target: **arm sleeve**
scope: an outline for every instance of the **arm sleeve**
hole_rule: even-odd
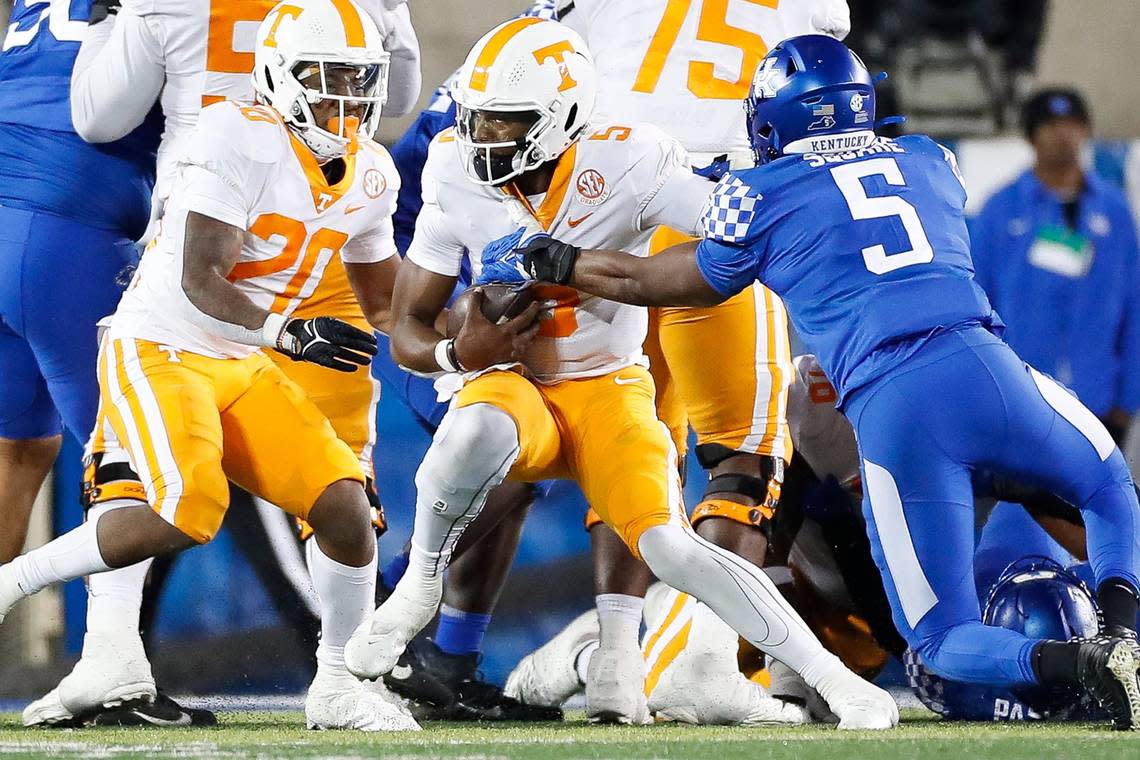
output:
[[[689,165],[687,155],[678,143],[670,141],[662,144],[665,153],[658,158],[657,183],[641,206],[637,225],[642,230],[661,225],[666,226],[691,236],[700,236],[702,227],[702,212],[715,186],[711,181],[693,173]]]
[[[416,222],[415,234],[407,252],[406,258],[421,267],[440,275],[458,277],[465,253],[464,245],[451,233],[445,213],[438,203],[436,195],[434,179],[424,175],[423,205]]]
[[[419,42],[412,24],[408,4],[388,1],[372,0],[368,11],[376,22],[383,36],[383,47],[390,56],[387,99],[383,111],[384,117],[397,117],[406,115],[413,110],[418,100],[422,85]]]
[[[102,143],[120,139],[142,123],[160,94],[165,78],[163,49],[149,19],[141,18],[124,7],[116,17],[92,26],[82,44],[73,69],[70,87],[70,100],[73,123],[77,133],[87,142]]]

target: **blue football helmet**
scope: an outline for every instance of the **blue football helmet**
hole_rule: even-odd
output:
[[[1020,559],[1009,564],[991,588],[986,598],[982,617],[984,624],[1009,628],[1031,637],[1064,641],[1095,636],[1099,631],[1100,613],[1088,586],[1073,573],[1050,558],[1033,556]],[[1014,689],[964,684],[943,679],[929,671],[913,651],[907,650],[905,665],[910,685],[927,707],[950,719],[967,720],[1086,720],[1100,717],[1100,710],[1078,690],[1065,687],[1033,687]]]
[[[859,57],[840,41],[826,35],[803,35],[784,40],[769,52],[760,63],[754,75],[749,95],[745,102],[748,134],[757,165],[765,164],[787,153],[822,152],[865,147],[873,138],[875,119],[875,94],[871,76]]]

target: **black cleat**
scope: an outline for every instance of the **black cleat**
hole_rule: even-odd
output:
[[[408,646],[393,669],[383,677],[385,685],[395,694],[409,700],[409,707],[415,717],[419,720],[445,719],[455,703],[455,693],[431,673],[418,655],[419,641],[413,641]]]
[[[475,653],[464,655],[454,655],[443,652],[433,641],[428,640],[418,644],[417,652],[424,665],[432,675],[451,689],[455,696],[455,702],[446,718],[451,720],[535,722],[562,721],[563,711],[558,707],[525,704],[504,694],[502,688],[483,680],[478,670],[480,655]]]
[[[1078,676],[1081,683],[1108,714],[1115,730],[1140,730],[1140,647],[1134,637],[1123,637],[1107,638],[1103,637],[1081,643],[1078,653]]]
[[[180,705],[160,690],[156,699],[152,702],[122,706],[99,712],[84,721],[85,725],[94,726],[152,726],[168,728],[177,727],[200,727],[217,725],[217,719],[214,713],[208,710],[186,707]]]

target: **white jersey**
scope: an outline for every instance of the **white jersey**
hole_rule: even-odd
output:
[[[254,45],[258,26],[277,0],[124,0],[109,40],[92,50],[86,43],[78,59],[72,85],[72,110],[81,135],[88,121],[97,132],[95,141],[116,140],[139,124],[159,96],[166,126],[159,149],[154,202],[157,217],[170,188],[176,165],[203,107],[223,100],[254,101],[251,73],[254,65]],[[420,92],[419,50],[406,5],[382,0],[365,0],[359,5],[375,20],[392,59],[389,80],[389,98],[383,113],[397,115],[410,111]],[[106,33],[102,23],[92,28]]]
[[[834,475],[842,487],[855,489],[859,482],[859,456],[853,428],[847,419],[835,408],[837,393],[812,354],[794,358],[795,377],[789,391],[788,408],[788,420],[795,450],[802,455],[818,478]]]
[[[345,263],[372,263],[396,255],[391,218],[399,187],[399,176],[386,149],[368,140],[346,158],[346,174],[340,182],[330,186],[309,150],[289,131],[275,111],[265,106],[247,106],[229,101],[204,108],[181,161],[166,212],[131,284],[110,322],[111,338],[141,338],[174,348],[219,358],[244,358],[259,349],[222,338],[198,326],[181,284],[186,217],[193,211],[245,230],[242,252],[228,279],[258,306],[287,316],[316,289],[330,259],[338,254]]]
[[[824,33],[842,38],[850,28],[849,12],[845,0],[796,0],[780,3],[765,0],[574,0],[572,8],[563,8],[559,19],[582,34],[595,60],[600,80],[596,113],[603,119],[620,122],[641,121],[655,124],[679,140],[699,164],[718,154],[748,153],[749,147],[742,106],[758,63],[771,48],[788,37],[812,33]]]
[[[606,125],[572,145],[560,158],[548,193],[524,200],[540,224],[557,239],[586,248],[605,248],[646,255],[649,239],[659,224],[698,236],[701,210],[714,185],[692,173],[683,147],[655,127],[641,124],[632,126]],[[514,231],[519,226],[508,214],[506,189],[476,185],[466,177],[451,129],[432,140],[423,173],[423,206],[406,259],[427,270],[446,276],[458,276],[464,255],[468,253],[476,277],[481,270],[480,254],[487,244]],[[542,287],[539,297],[557,302],[550,319],[545,319],[524,363],[537,381],[544,383],[601,375],[645,360],[641,349],[648,328],[645,308],[621,304],[562,287]]]

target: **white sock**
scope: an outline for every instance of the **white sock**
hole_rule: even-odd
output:
[[[144,584],[153,559],[147,559],[137,564],[92,575],[88,580],[87,633],[90,636],[137,640],[139,636],[139,618]],[[88,514],[88,522],[97,522],[101,515],[111,509],[143,503],[133,500],[116,501],[92,507]]]
[[[621,594],[603,594],[595,597],[595,602],[599,617],[600,633],[600,645],[608,648],[639,648],[639,636],[645,599],[636,596]]]
[[[321,608],[321,636],[317,651],[318,666],[344,670],[344,647],[353,632],[372,612],[375,606],[375,587],[377,572],[377,557],[375,551],[370,562],[362,567],[352,567],[328,558],[319,547],[317,537],[307,540],[307,560]]]
[[[588,679],[588,670],[591,657],[598,649],[600,645],[598,641],[591,641],[578,653],[575,663],[575,667],[580,684],[585,685]]]
[[[689,594],[705,604],[725,623],[764,652],[782,661],[815,686],[808,673],[815,679],[817,669],[827,670],[835,658],[828,653],[807,625],[778,591],[770,578],[752,563],[701,538],[688,526],[670,524],[651,527],[640,537],[639,548],[643,558],[657,577],[679,591]]]
[[[0,573],[8,574],[14,580],[25,597],[37,593],[50,585],[61,583],[96,573],[106,572],[111,569],[104,561],[98,545],[97,532],[98,520],[89,520],[80,526],[42,546],[17,558],[0,569]]]

